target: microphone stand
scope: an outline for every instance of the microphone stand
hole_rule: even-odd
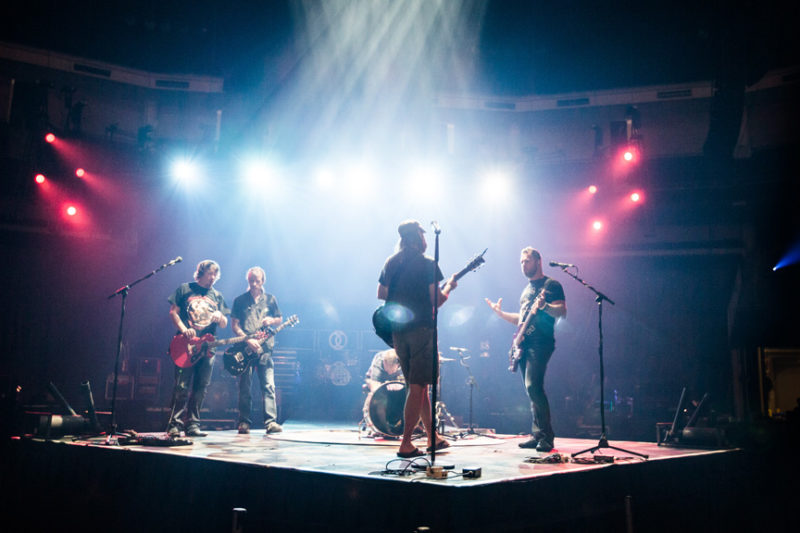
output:
[[[126,302],[129,290],[138,283],[175,264],[183,260],[179,257],[167,263],[160,266],[160,267],[131,283],[123,286],[107,297],[107,299],[111,299],[121,294],[121,309],[116,352],[112,393],[111,416],[110,429],[104,443],[106,445],[118,445],[117,435],[116,412],[116,406],[118,379],[119,363],[122,348],[123,334],[123,326],[126,310]]]
[[[428,429],[432,432],[431,459],[431,466],[435,465],[436,449],[436,427],[437,429],[436,412],[437,391],[439,359],[438,348],[438,318],[439,296],[439,285],[436,279],[436,274],[439,270],[439,238],[441,230],[436,222],[432,222],[434,230],[435,238],[434,269],[433,268],[434,283],[436,287],[434,291],[433,332],[433,353],[431,397],[430,399],[431,419],[431,428]]]
[[[477,434],[474,429],[473,422],[473,389],[477,387],[477,383],[469,365],[465,361],[471,356],[465,356],[466,348],[452,348],[450,349],[456,352],[459,358],[459,364],[463,367],[467,369],[469,376],[466,382],[470,386],[469,397],[469,406],[468,429],[467,434]]]
[[[601,433],[598,444],[595,446],[572,454],[573,458],[579,455],[589,452],[593,454],[598,450],[608,448],[622,452],[639,456],[643,458],[648,459],[647,455],[613,446],[609,445],[606,435],[605,413],[604,402],[604,371],[603,348],[603,335],[602,322],[603,302],[607,301],[612,305],[616,304],[604,294],[588,284],[578,276],[568,271],[567,268],[574,265],[565,265],[556,265],[566,274],[573,278],[595,294],[599,312],[598,317],[599,342],[598,347],[600,374],[600,404],[601,426]]]

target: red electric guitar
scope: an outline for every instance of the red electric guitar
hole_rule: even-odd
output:
[[[170,343],[169,352],[170,356],[176,365],[181,368],[188,368],[194,365],[203,357],[210,357],[211,349],[218,346],[238,343],[253,338],[263,338],[267,333],[260,331],[256,333],[227,339],[216,340],[212,334],[208,333],[200,337],[195,337],[191,339],[187,339],[183,334],[179,334],[174,337]]]

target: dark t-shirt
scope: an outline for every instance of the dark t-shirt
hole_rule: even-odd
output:
[[[241,329],[247,334],[253,334],[259,330],[263,319],[267,317],[282,317],[276,298],[271,294],[265,292],[264,297],[255,302],[249,291],[248,291],[234,299],[233,309],[231,316],[239,320]],[[270,337],[264,345],[265,350],[270,351],[274,346],[274,337]]]
[[[217,322],[212,322],[211,317],[214,312],[218,310],[225,315],[231,314],[226,305],[222,294],[214,288],[205,288],[194,282],[181,284],[172,295],[168,297],[169,303],[175,305],[179,308],[179,315],[184,324],[194,329],[198,336],[208,333],[216,334]]]
[[[406,249],[398,252],[387,259],[379,278],[380,283],[388,288],[387,305],[387,316],[393,323],[395,332],[422,326],[433,327],[433,303],[430,296],[429,285],[443,281],[443,275],[432,259],[413,249]]]
[[[520,315],[523,320],[526,316],[532,303],[542,289],[545,294],[545,301],[549,303],[565,299],[563,288],[559,282],[551,278],[545,276],[536,280],[530,281],[522,292],[520,299]],[[554,333],[555,318],[545,312],[539,311],[533,319],[525,335],[522,345],[526,347],[531,346],[551,346],[555,344]]]

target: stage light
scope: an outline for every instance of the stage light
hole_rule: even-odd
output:
[[[181,159],[173,162],[171,169],[171,173],[176,180],[183,182],[192,182],[196,180],[200,177],[200,169],[198,165],[192,161]]]
[[[441,174],[437,168],[431,167],[419,167],[413,171],[408,181],[410,185],[408,192],[415,197],[421,200],[429,198],[435,201],[439,200],[442,190],[442,183]]]
[[[66,209],[66,214],[71,217],[75,216],[77,213],[77,208],[73,205],[69,205]]]
[[[38,175],[37,173],[34,179],[37,184],[42,184],[46,181],[46,177],[43,174],[39,173]]]
[[[632,202],[637,203],[641,200],[641,197],[640,193],[636,192],[632,192],[629,197]]]
[[[592,229],[596,232],[598,232],[603,229],[604,225],[602,221],[598,219],[595,219],[592,223],[591,225]]]
[[[630,149],[627,149],[623,151],[623,159],[628,162],[632,162],[633,161],[635,156],[634,152]]]
[[[486,176],[483,182],[481,189],[483,196],[493,202],[498,202],[506,199],[510,191],[511,186],[509,176],[503,172],[495,171]]]
[[[274,167],[268,161],[261,159],[251,159],[244,162],[242,171],[244,179],[249,185],[261,187],[267,186],[271,184],[276,174]]]
[[[45,136],[45,141],[49,143],[53,143],[54,142],[56,138],[54,134],[52,133],[47,133]]]
[[[314,181],[318,189],[325,191],[332,190],[334,183],[334,177],[331,171],[327,170],[329,169],[319,168],[315,173]]]
[[[77,168],[75,172],[75,175],[79,178],[85,177],[84,176],[85,174],[85,170],[82,168]]]
[[[591,194],[596,194],[598,190],[597,186],[593,185],[590,185],[588,188],[588,192]]]

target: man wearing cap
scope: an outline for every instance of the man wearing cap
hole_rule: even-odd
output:
[[[427,246],[421,225],[416,220],[405,220],[398,228],[400,239],[397,252],[387,259],[380,274],[377,295],[379,299],[386,301],[386,317],[392,324],[392,341],[408,385],[408,392],[404,409],[404,432],[397,456],[404,458],[417,457],[425,454],[411,443],[411,437],[420,417],[428,436],[428,451],[443,449],[449,445],[446,441],[437,436],[432,421],[428,388],[432,381],[434,348],[433,343],[433,323],[434,301],[438,291],[438,305],[442,305],[448,298],[449,293],[458,285],[454,277],[449,278],[442,289],[438,283],[443,280],[443,275],[432,259],[424,255]]]

